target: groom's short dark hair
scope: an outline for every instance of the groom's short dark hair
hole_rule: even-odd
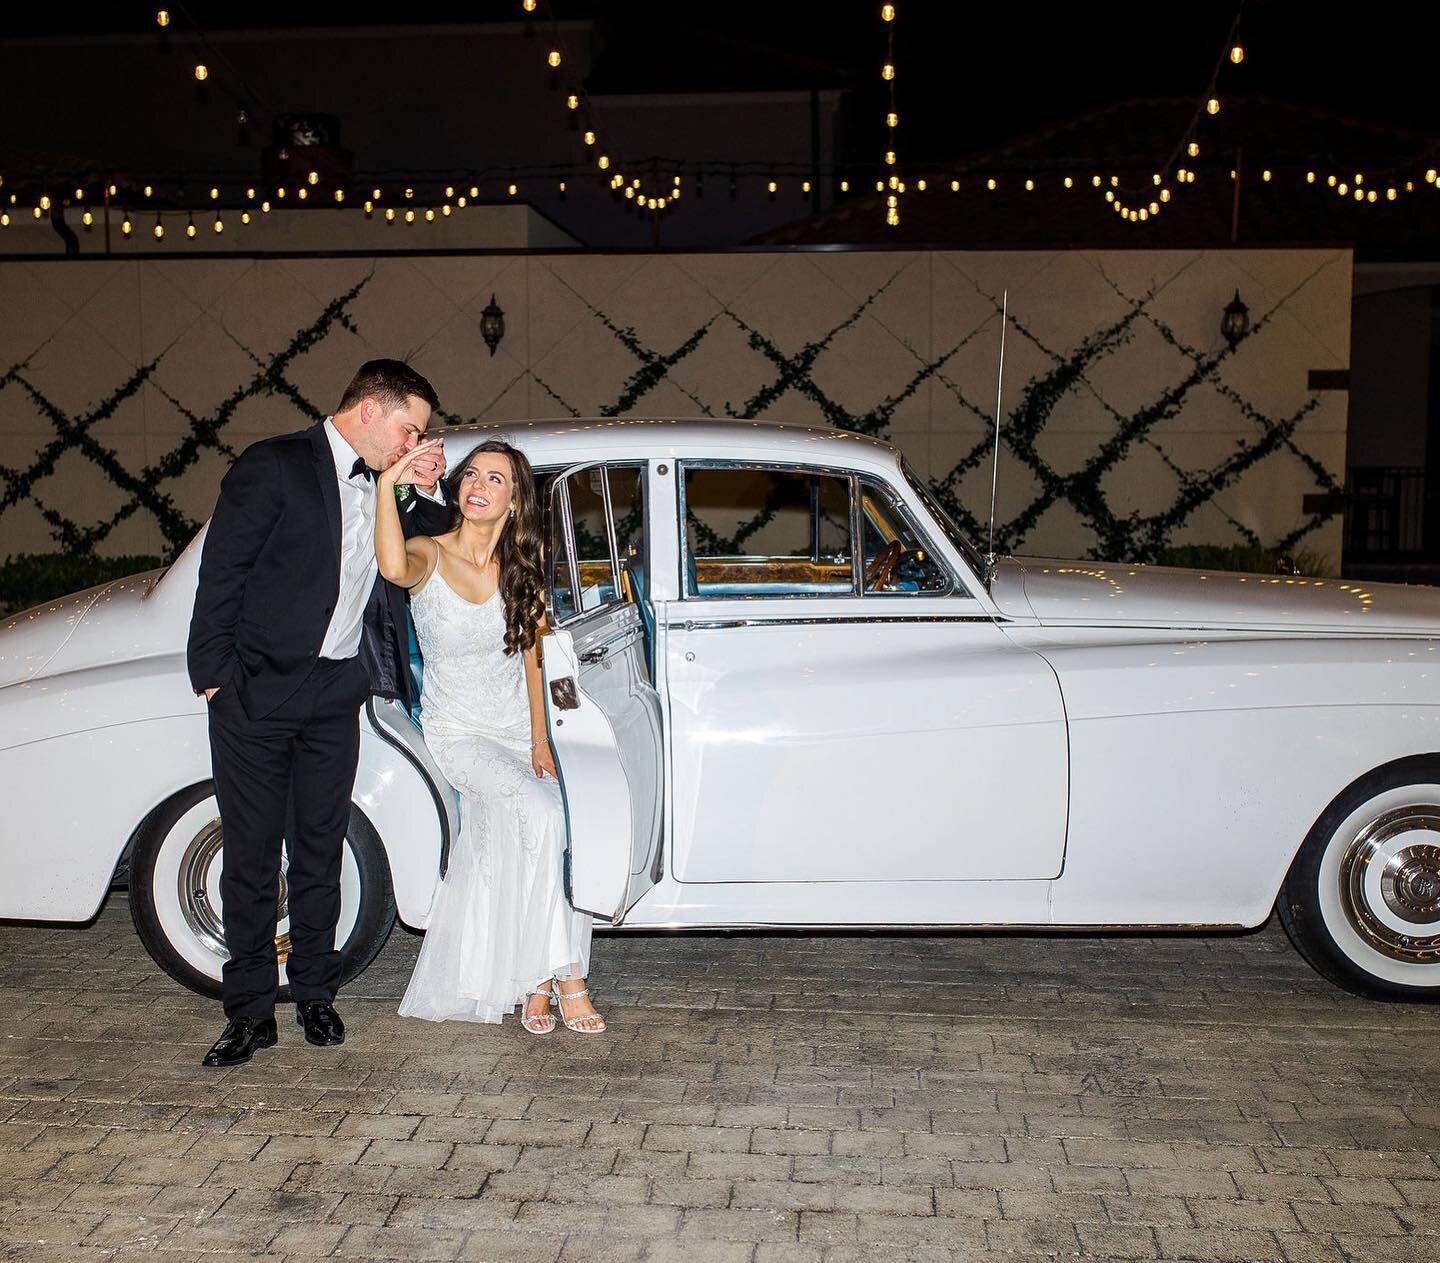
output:
[[[421,398],[433,410],[439,407],[438,395],[432,385],[424,376],[402,361],[391,359],[375,359],[363,364],[345,390],[336,409],[337,414],[343,412],[359,403],[365,397],[373,397],[388,410],[403,407],[407,398],[411,396]]]

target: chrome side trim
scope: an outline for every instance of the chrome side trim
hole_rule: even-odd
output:
[[[661,933],[677,931],[735,931],[800,934],[822,932],[863,934],[924,933],[970,934],[985,933],[1019,933],[1044,935],[1095,934],[1152,934],[1156,933],[1197,934],[1216,932],[1252,932],[1256,927],[1237,922],[1061,924],[1034,922],[907,922],[903,923],[764,921],[677,921],[662,922],[626,922],[622,924],[596,923],[595,930]]]
[[[756,618],[741,618],[721,620],[682,620],[667,623],[667,630],[678,631],[716,630],[752,626],[790,626],[840,624],[934,624],[938,623],[987,624],[1002,624],[1010,621],[1004,617],[985,614],[968,615],[918,615],[828,616]]]

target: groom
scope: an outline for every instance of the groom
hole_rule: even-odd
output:
[[[375,472],[386,468],[421,441],[438,400],[431,383],[400,360],[373,360],[361,366],[331,417],[307,430],[258,442],[241,453],[225,476],[204,543],[187,650],[190,684],[207,698],[213,773],[224,835],[221,889],[228,956],[221,988],[228,1025],[202,1062],[216,1068],[241,1064],[278,1041],[274,1012],[278,980],[275,937],[282,836],[287,846],[291,950],[286,969],[306,1041],[322,1046],[343,1043],[344,1026],[333,1006],[342,968],[334,938],[340,910],[339,876],[359,748],[359,711],[370,693],[410,700],[404,593],[378,576],[374,550]],[[438,447],[406,475],[423,494],[407,497],[406,533],[440,533],[449,526],[449,512],[436,488],[444,466]]]

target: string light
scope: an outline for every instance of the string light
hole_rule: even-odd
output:
[[[896,13],[895,6],[889,3],[882,5],[881,12],[881,19],[886,22],[891,22],[895,19]]]
[[[94,218],[92,213],[87,207],[82,214],[82,222],[86,228],[90,227],[93,223]]]
[[[547,56],[547,63],[552,69],[560,66],[562,61],[562,57],[559,50],[551,49]]]
[[[567,98],[566,104],[568,109],[575,110],[579,109],[580,101],[578,95],[570,94]]]
[[[1200,146],[1197,141],[1191,140],[1187,146],[1187,155],[1192,159],[1198,157],[1200,153]]]
[[[224,223],[218,211],[217,212],[212,227],[213,232],[218,235],[224,232]]]
[[[525,12],[529,13],[533,13],[537,6],[537,0],[522,0],[522,6]]]
[[[158,213],[153,230],[153,235],[156,240],[162,240],[165,234],[165,230]]]
[[[1231,48],[1229,52],[1229,59],[1233,64],[1238,65],[1242,63],[1244,59],[1244,49],[1240,44],[1236,43]]]
[[[160,29],[167,28],[171,22],[171,16],[168,10],[162,8],[156,11],[155,20]]]
[[[122,235],[128,238],[133,233],[133,224],[127,214],[122,220],[121,225],[121,229]]]
[[[208,67],[205,64],[201,63],[194,66],[194,78],[199,82],[203,82],[208,79],[209,73]]]
[[[188,219],[186,229],[186,237],[192,239],[197,235],[197,229],[193,219],[193,214]]]
[[[307,174],[307,183],[312,186],[316,185],[319,180],[319,173],[314,170],[310,170]]]
[[[895,77],[895,69],[894,65],[890,63],[885,63],[882,68],[882,78],[887,81],[892,81]]]
[[[243,210],[240,217],[242,225],[249,225],[251,222],[251,216],[249,210]]]

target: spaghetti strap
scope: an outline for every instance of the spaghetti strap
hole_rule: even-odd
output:
[[[433,537],[420,536],[430,544],[433,553],[426,575],[416,584],[408,590],[412,596],[417,594],[426,587],[438,568],[440,549],[438,544]]]

